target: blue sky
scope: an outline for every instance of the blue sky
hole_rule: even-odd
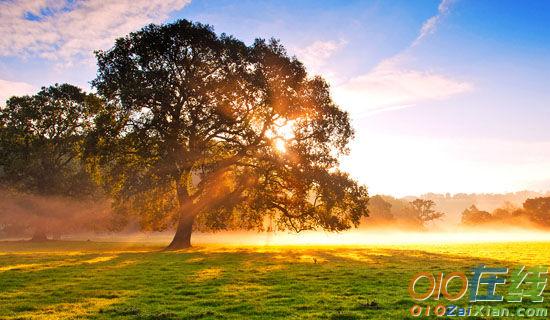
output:
[[[88,82],[96,75],[92,50],[109,48],[114,39],[151,22],[160,23],[185,18],[214,25],[216,31],[231,34],[249,43],[256,37],[278,37],[291,53],[297,55],[313,73],[321,74],[331,83],[334,99],[351,114],[357,133],[350,156],[344,159],[342,166],[376,193],[404,195],[428,192],[504,192],[526,189],[550,191],[550,1],[477,1],[471,0],[413,1],[278,1],[122,0],[106,4],[99,1],[14,0],[0,2],[0,57],[0,100],[12,94],[31,93],[41,86],[59,82],[68,82],[89,89]]]

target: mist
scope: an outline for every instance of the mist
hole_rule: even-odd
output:
[[[113,226],[114,218],[107,199],[76,199],[57,196],[45,196],[22,193],[0,188],[0,237],[4,239],[15,239],[28,238],[37,233],[43,233],[55,239],[59,239],[65,236],[85,233],[106,231]]]
[[[382,217],[375,212],[371,212],[369,217],[363,218],[359,226],[343,232],[305,231],[298,233],[283,230],[261,231],[245,231],[195,232],[192,240],[197,246],[209,244],[232,245],[288,246],[299,245],[370,245],[377,244],[402,245],[418,243],[498,242],[515,241],[541,241],[550,240],[550,233],[521,216],[512,221],[500,221],[478,225],[465,225],[460,223],[460,212],[473,203],[483,208],[494,209],[510,203],[519,204],[527,198],[540,195],[531,191],[504,195],[478,195],[474,194],[449,196],[432,194],[423,197],[436,200],[437,206],[451,213],[438,220],[422,225],[410,217],[395,215],[391,217]],[[37,232],[45,233],[49,239],[59,240],[167,243],[173,236],[173,228],[163,232],[140,232],[135,226],[138,221],[129,221],[124,229],[116,225],[120,219],[111,209],[109,200],[104,198],[90,199],[78,199],[55,196],[44,196],[27,194],[4,189],[0,189],[0,240],[19,240],[32,238]],[[394,207],[401,202],[406,203],[412,197],[401,199],[393,199]]]

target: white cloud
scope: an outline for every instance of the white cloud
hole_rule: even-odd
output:
[[[427,35],[435,32],[436,28],[442,17],[448,14],[453,0],[442,0],[438,7],[438,13],[424,22],[417,37],[406,50],[380,62],[368,73],[354,77],[334,88],[334,97],[337,102],[357,116],[384,111],[395,110],[413,106],[419,103],[434,100],[440,100],[471,91],[473,84],[455,79],[446,75],[436,73],[432,71],[424,71],[406,67],[406,61],[412,48],[419,44]]]
[[[35,91],[35,87],[27,83],[23,82],[14,82],[0,79],[0,106],[5,105],[6,100],[11,97],[15,95],[22,95],[31,94]]]
[[[415,46],[420,43],[420,41],[428,35],[434,33],[440,21],[444,16],[448,14],[450,7],[454,0],[442,0],[438,7],[438,13],[430,18],[424,22],[420,30],[419,34],[411,46]]]
[[[375,112],[399,109],[412,106],[418,103],[433,100],[439,100],[470,91],[473,87],[470,83],[457,80],[434,72],[414,70],[401,66],[399,56],[383,61],[368,73],[353,78],[334,89],[334,98],[338,103],[357,115]]]
[[[307,68],[315,74],[322,72],[327,62],[333,55],[348,43],[344,40],[335,41],[331,40],[329,41],[316,41],[304,48],[298,48],[294,50],[298,58],[304,63]]]
[[[92,59],[93,50],[108,48],[113,44],[113,40],[139,28],[148,23],[158,23],[166,20],[171,12],[183,8],[191,0],[128,0],[106,1],[99,0],[81,1],[53,0],[15,0],[13,1],[0,1],[0,56],[37,56],[67,64],[82,59],[87,60]]]

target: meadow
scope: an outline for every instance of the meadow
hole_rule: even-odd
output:
[[[272,319],[277,318],[300,319],[396,319],[411,318],[408,311],[415,303],[408,294],[407,287],[412,275],[420,271],[438,272],[469,271],[472,266],[482,263],[490,266],[547,265],[550,257],[549,242],[510,243],[382,245],[354,246],[233,246],[205,245],[179,252],[162,252],[160,244],[59,241],[51,241],[44,243],[16,242],[0,242],[0,319]],[[545,301],[536,307],[549,307],[549,288],[544,293]],[[519,305],[505,302],[497,305],[514,308]],[[529,302],[520,305],[530,306]]]

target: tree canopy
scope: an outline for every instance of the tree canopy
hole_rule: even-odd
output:
[[[384,199],[385,198],[379,195],[375,195],[370,197],[369,202],[369,219],[371,219],[385,223],[387,223],[396,219],[392,213],[392,204]]]
[[[46,240],[46,234],[61,234],[73,231],[81,231],[108,225],[107,218],[108,210],[98,204],[98,198],[91,200],[92,196],[98,197],[100,190],[88,173],[82,161],[82,153],[85,139],[93,125],[93,118],[104,104],[97,96],[87,93],[72,85],[64,84],[42,88],[36,95],[28,96],[12,97],[0,112],[0,233],[5,234],[34,232],[34,240]]]
[[[410,210],[413,216],[420,222],[424,225],[426,223],[440,218],[444,216],[444,213],[435,210],[435,202],[431,200],[420,199],[416,199],[410,203]]]
[[[535,223],[546,228],[550,227],[550,197],[536,197],[538,198],[527,199],[523,204],[523,208],[526,212],[530,219]]]
[[[472,226],[485,226],[489,224],[507,225],[517,227],[523,226],[525,227],[548,228],[550,225],[550,197],[538,197],[526,199],[521,209],[510,203],[505,203],[505,205],[494,210],[490,213],[486,211],[482,211],[473,206],[465,210],[462,214],[462,224]]]
[[[30,96],[13,97],[8,100],[5,108],[0,108],[0,177],[3,184],[23,191],[45,195],[52,195],[75,196],[89,194],[94,187],[85,170],[80,160],[84,140],[93,123],[93,116],[98,112],[102,105],[101,100],[93,94],[89,94],[74,86],[67,84],[63,84],[43,88],[37,94]]]
[[[321,77],[309,77],[301,61],[289,56],[279,41],[258,39],[250,47],[230,36],[215,34],[209,26],[182,20],[166,25],[151,25],[118,40],[110,50],[97,52],[99,71],[93,85],[106,100],[106,106],[96,119],[96,130],[90,135],[87,146],[88,161],[99,169],[102,183],[109,189],[118,210],[123,213],[138,212],[144,227],[163,230],[177,222],[178,228],[170,248],[175,249],[189,246],[192,227],[217,230],[231,228],[261,228],[267,216],[273,219],[279,228],[300,231],[319,227],[334,231],[343,230],[357,224],[362,216],[367,214],[367,190],[338,169],[338,157],[348,152],[347,145],[353,134],[348,115],[332,101],[327,83]]]
[[[462,218],[461,220],[462,224],[467,225],[475,225],[487,223],[491,221],[492,217],[490,213],[486,211],[479,210],[475,205],[472,205],[472,206],[466,209],[462,212]]]

